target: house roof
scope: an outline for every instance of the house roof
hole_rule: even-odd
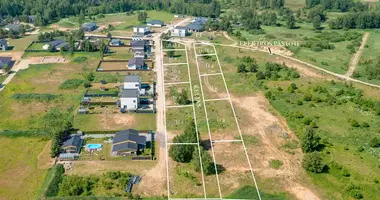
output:
[[[82,27],[85,28],[92,28],[96,27],[96,23],[94,22],[90,22],[83,24]]]
[[[195,19],[195,23],[198,23],[203,25],[206,24],[209,19],[205,17],[196,17]]]
[[[0,45],[7,45],[7,40],[3,39],[0,39]]]
[[[63,40],[55,40],[50,42],[49,41],[49,45],[53,47],[55,47],[63,43],[65,43],[65,41]]]
[[[134,75],[127,75],[129,76],[125,76],[124,81],[125,82],[140,82],[140,76]]]
[[[128,65],[132,65],[143,66],[144,64],[144,59],[140,57],[135,57],[129,60],[128,61]]]
[[[136,26],[136,28],[149,28],[146,26]]]
[[[189,28],[186,26],[178,26],[176,27],[175,28],[175,29],[186,30]]]
[[[138,149],[138,145],[146,145],[146,137],[144,136],[139,136],[139,131],[133,129],[130,129],[122,131],[116,133],[113,139],[112,146],[112,151],[118,151],[128,149],[135,151],[139,150]]]
[[[6,64],[10,64],[11,60],[12,62],[12,57],[0,57],[0,69],[2,69],[2,67]]]
[[[65,147],[74,146],[79,150],[81,148],[83,141],[83,140],[80,135],[72,135],[65,141],[64,141],[61,147],[63,148]]]
[[[146,45],[146,41],[144,40],[131,40],[130,43],[131,46],[134,47],[142,47]]]
[[[199,23],[195,23],[197,22],[193,23],[192,23],[187,26],[189,29],[194,30],[202,30],[203,29],[203,25]]]
[[[64,43],[61,43],[55,46],[56,48],[60,48],[65,47],[65,48],[70,46],[69,45],[67,42],[62,42]]]
[[[122,41],[118,38],[114,38],[116,39],[111,39],[110,43],[113,44],[117,43],[118,44]]]
[[[139,95],[139,90],[137,89],[122,89],[121,92],[120,96],[122,97],[120,98],[137,98]]]
[[[164,25],[164,22],[160,20],[151,20],[146,23],[148,24],[153,24]]]
[[[9,24],[4,27],[11,30],[19,31],[20,27],[20,24]]]

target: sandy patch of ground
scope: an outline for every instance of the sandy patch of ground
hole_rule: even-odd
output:
[[[47,169],[53,166],[55,160],[51,159],[50,154],[52,141],[50,140],[45,146],[41,153],[38,155],[37,160],[38,158],[37,167],[39,169]]]
[[[12,57],[12,61],[13,60],[17,61],[21,59],[21,57],[23,54],[23,52],[21,51],[14,52],[8,51],[4,51],[6,52],[0,52],[0,56],[3,57]]]
[[[158,152],[158,161],[156,165],[146,173],[142,176],[142,179],[140,183],[134,187],[134,192],[139,194],[143,196],[156,196],[167,195],[167,190],[166,161],[166,148],[164,148],[162,142],[161,142],[156,145],[159,145]]]
[[[309,188],[302,186],[302,178],[301,176],[303,172],[301,165],[302,152],[299,148],[294,150],[295,154],[293,155],[287,153],[279,149],[286,141],[297,140],[296,136],[289,129],[286,124],[285,120],[278,117],[269,110],[270,106],[266,98],[262,94],[258,94],[255,96],[236,98],[232,97],[235,106],[246,111],[250,122],[249,126],[242,127],[244,134],[256,136],[256,137],[260,138],[261,145],[247,145],[248,152],[253,169],[256,175],[264,178],[273,177],[280,178],[283,182],[286,190],[299,199],[319,199],[317,195]],[[277,170],[270,168],[269,164],[274,158],[283,162],[283,166]]]

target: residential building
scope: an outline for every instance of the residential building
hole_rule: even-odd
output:
[[[187,26],[188,30],[188,31],[193,32],[200,32],[204,31],[204,26],[202,24],[195,22],[193,23],[192,23]]]
[[[120,46],[125,44],[118,38],[114,38],[113,40],[112,38],[109,44],[111,46]]]
[[[128,60],[128,69],[133,70],[140,70],[145,68],[145,64],[144,59],[143,57],[133,57],[133,58]]]
[[[133,52],[140,51],[145,51],[147,46],[147,42],[144,40],[131,40],[130,43],[131,48],[132,46],[132,50]]]
[[[114,137],[112,143],[112,154],[115,155],[120,155],[124,156],[133,155],[137,155],[137,153],[143,151],[146,147],[146,137],[144,136],[139,136],[139,131],[131,129],[128,129],[128,130],[117,132]]]
[[[97,29],[97,26],[95,22],[89,22],[82,25],[83,32],[84,31],[89,32],[93,31]]]
[[[5,51],[8,49],[8,44],[7,40],[3,39],[0,39],[0,50]]]
[[[134,75],[129,75],[124,78],[124,83],[123,85],[124,89],[140,89],[141,87],[141,81],[140,76]]]
[[[66,41],[62,40],[54,40],[46,44],[42,47],[43,50],[47,50],[51,49],[55,50],[59,50],[63,48],[69,48],[69,44]]]
[[[175,27],[171,33],[171,36],[186,37],[188,34],[188,27],[184,26],[179,26]]]
[[[0,57],[0,74],[2,74],[6,73],[5,67],[10,67],[12,64],[12,58],[10,57]]]
[[[20,32],[20,24],[9,24],[5,26],[4,29],[9,31],[10,30],[17,32]]]
[[[75,135],[70,135],[70,137],[66,140],[65,140],[61,146],[61,152],[64,153],[71,153],[78,154],[80,151],[83,143],[83,139],[81,138],[81,134],[73,134]]]
[[[134,27],[133,30],[134,35],[146,35],[146,34],[150,33],[150,28],[147,26],[136,26],[138,27]]]
[[[159,20],[151,20],[147,22],[147,26],[152,27],[161,27],[165,25],[163,21]]]
[[[132,38],[133,42],[135,40],[144,40],[144,37],[141,35],[133,35]]]
[[[135,57],[139,58],[143,58],[144,60],[145,56],[145,52],[143,51],[135,51],[134,56]]]

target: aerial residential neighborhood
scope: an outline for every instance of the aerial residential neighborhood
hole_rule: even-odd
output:
[[[118,0],[98,1],[22,1],[0,0],[0,199],[155,199],[230,199],[275,200],[379,199],[380,189],[380,20],[379,1],[361,0],[271,0],[149,1]]]

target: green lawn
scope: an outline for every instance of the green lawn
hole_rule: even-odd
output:
[[[27,36],[15,39],[9,39],[8,41],[9,47],[13,48],[12,51],[24,51],[31,43],[31,42],[36,40],[37,39],[37,35],[29,35],[31,36]]]
[[[47,142],[37,138],[10,138],[0,137],[0,144],[1,152],[0,157],[0,199],[36,199],[38,195],[47,173],[47,169],[38,169],[37,166],[38,157]],[[22,147],[23,151],[20,151],[20,147]]]

